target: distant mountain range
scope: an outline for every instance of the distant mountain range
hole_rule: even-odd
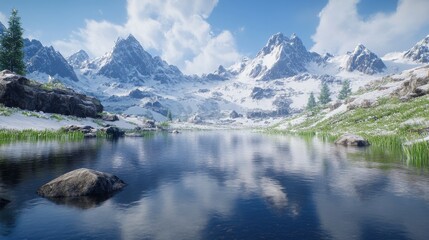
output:
[[[142,115],[159,119],[165,118],[168,111],[172,112],[174,116],[184,119],[193,116],[199,119],[227,119],[231,111],[250,118],[283,116],[303,108],[310,92],[319,93],[321,82],[328,82],[334,95],[339,90],[342,80],[350,79],[354,90],[379,77],[421,65],[429,62],[429,36],[419,42],[409,50],[396,56],[393,60],[379,57],[360,43],[353,51],[341,56],[334,56],[328,53],[322,56],[317,53],[308,51],[297,35],[286,37],[280,32],[271,37],[254,58],[247,58],[229,67],[220,66],[216,71],[199,76],[186,76],[176,66],[170,65],[159,57],[154,57],[144,49],[135,37],[131,35],[124,39],[119,38],[110,52],[93,60],[83,49],[65,59],[54,47],[43,46],[38,40],[24,39],[25,62],[29,76],[42,81],[54,78],[77,90],[100,98],[108,111]],[[0,32],[4,29],[0,23]]]

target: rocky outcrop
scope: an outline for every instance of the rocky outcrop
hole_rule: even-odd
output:
[[[119,119],[117,115],[113,114],[103,114],[102,116],[102,120],[107,121],[112,121],[110,122],[119,121]]]
[[[413,77],[409,79],[404,81],[398,89],[392,93],[392,96],[395,96],[405,100],[426,95],[429,93],[429,76],[425,77],[418,77],[420,78]]]
[[[69,197],[92,196],[109,194],[121,189],[127,185],[124,182],[116,176],[110,174],[88,169],[82,168],[67,173],[59,177],[40,187],[37,192],[40,196],[45,197],[52,198]]]
[[[32,111],[42,111],[48,113],[55,113],[65,115],[71,115],[79,117],[91,117],[95,118],[104,110],[99,100],[82,94],[79,94],[70,89],[62,88],[53,88],[30,80],[22,76],[11,73],[10,71],[5,70],[0,73],[0,103],[1,103],[8,107],[15,107]]]
[[[370,144],[367,140],[360,136],[352,134],[345,134],[335,141],[335,144],[349,146],[358,146],[360,147],[365,146],[369,146]]]
[[[229,117],[232,119],[240,118],[244,116],[243,115],[238,113],[234,110],[231,112],[230,111]]]

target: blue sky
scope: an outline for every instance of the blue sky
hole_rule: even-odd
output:
[[[286,35],[297,34],[303,41],[306,47],[320,53],[329,52],[340,54],[352,49],[358,43],[362,43],[382,54],[394,50],[402,51],[410,47],[418,40],[429,34],[429,21],[423,14],[419,16],[418,8],[429,7],[427,0],[401,0],[402,7],[398,7],[398,0],[259,0],[252,1],[240,0],[184,0],[180,1],[168,0],[153,1],[149,0],[84,0],[64,1],[40,0],[36,1],[16,0],[1,0],[0,5],[0,21],[8,16],[13,7],[19,10],[27,37],[39,39],[46,45],[53,45],[66,56],[82,47],[95,57],[110,49],[118,36],[123,37],[132,32],[146,49],[154,55],[160,55],[168,61],[177,65],[186,72],[209,71],[219,64],[229,64],[244,56],[253,56],[261,49],[272,34],[282,32]],[[412,10],[418,13],[407,16],[413,21],[400,21]],[[197,63],[206,62],[204,66]],[[417,8],[409,10],[410,6]],[[398,36],[403,36],[398,42]]]

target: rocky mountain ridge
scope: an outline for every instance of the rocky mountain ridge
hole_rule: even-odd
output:
[[[409,50],[404,53],[404,57],[411,60],[422,63],[429,63],[429,35],[422,40],[417,43]]]
[[[73,69],[67,62],[63,56],[51,46],[49,47],[43,46],[41,42],[37,40],[24,39],[24,60],[26,67],[27,74],[38,73],[43,73],[53,77],[68,79],[75,82],[79,81]]]

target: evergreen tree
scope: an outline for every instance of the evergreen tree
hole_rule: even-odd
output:
[[[7,69],[18,74],[25,75],[25,65],[23,60],[24,54],[23,49],[24,45],[23,40],[23,30],[21,26],[20,18],[16,9],[13,9],[10,17],[8,22],[9,26],[2,36],[0,40],[0,70]]]
[[[349,80],[345,80],[343,83],[342,88],[339,94],[338,99],[342,100],[346,99],[350,95],[352,91],[351,92],[350,82]]]
[[[168,110],[167,117],[169,121],[172,121],[172,114],[170,110]]]
[[[314,108],[315,106],[316,108],[316,103],[315,98],[313,93],[312,91],[308,99],[307,105],[307,109],[310,110]]]
[[[322,83],[322,87],[319,97],[319,102],[323,105],[329,103],[331,100],[330,96],[331,94],[328,86],[327,83]]]

